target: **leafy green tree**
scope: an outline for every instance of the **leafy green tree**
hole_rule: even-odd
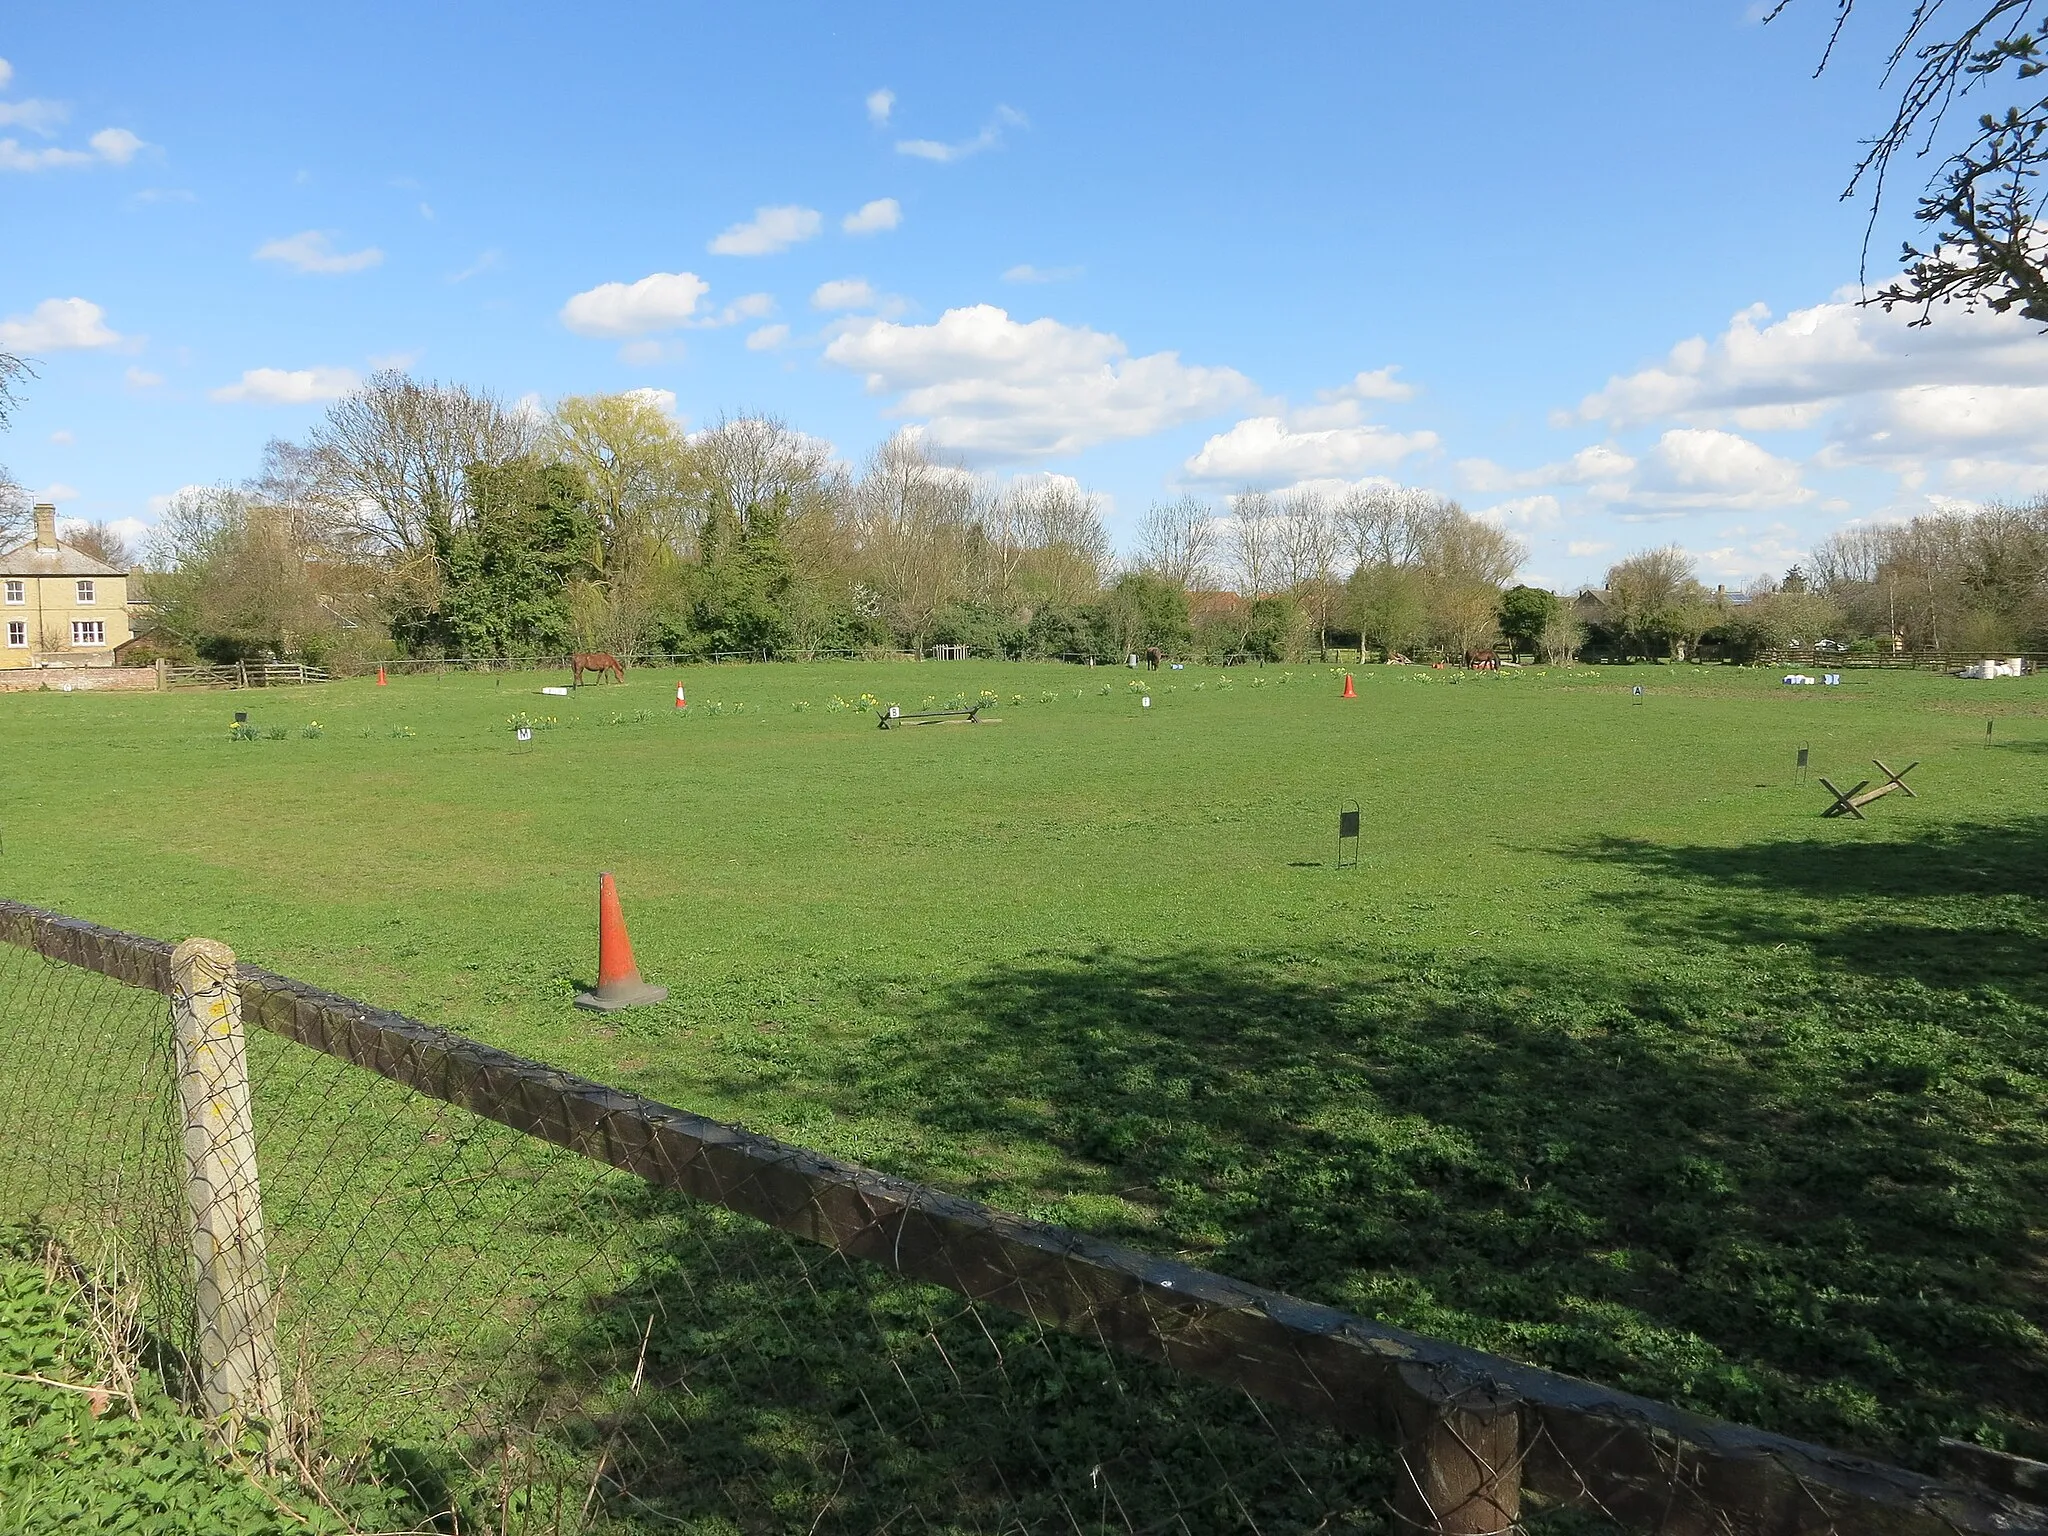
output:
[[[520,458],[501,465],[473,464],[463,477],[467,514],[456,527],[440,529],[435,536],[441,583],[434,600],[394,614],[393,634],[414,651],[473,656],[533,656],[568,650],[573,634],[566,589],[573,579],[595,572],[600,528],[583,475],[568,465]]]
[[[779,537],[788,511],[787,497],[779,493],[765,505],[751,507],[744,519],[721,500],[715,501],[700,533],[701,569],[696,576],[691,614],[694,648],[703,652],[738,651],[776,651],[787,644],[791,632],[782,606],[792,587],[792,565]]]
[[[1297,619],[1297,609],[1288,598],[1277,596],[1255,598],[1250,604],[1243,639],[1243,650],[1259,660],[1278,661],[1286,658]]]
[[[1099,606],[1103,626],[1120,656],[1156,647],[1169,653],[1184,650],[1192,637],[1186,591],[1168,578],[1148,572],[1131,572],[1120,577],[1104,596]]]
[[[1525,650],[1534,653],[1539,649],[1542,636],[1564,613],[1564,602],[1551,591],[1519,584],[1503,595],[1499,607],[1499,628],[1518,653]]]
[[[1381,563],[1360,566],[1347,583],[1348,602],[1363,645],[1380,647],[1384,655],[1414,652],[1428,636],[1430,624],[1429,590],[1426,577],[1417,566]]]

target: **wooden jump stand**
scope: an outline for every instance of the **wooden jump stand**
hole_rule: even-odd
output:
[[[1879,760],[1873,759],[1873,763],[1885,776],[1887,782],[1875,788],[1868,788],[1870,781],[1862,781],[1846,792],[1839,789],[1823,776],[1817,781],[1835,797],[1835,803],[1821,813],[1826,818],[1848,816],[1863,820],[1862,808],[1896,790],[1911,798],[1917,798],[1916,794],[1903,780],[1918,765],[1917,760],[1895,774]]]
[[[979,704],[969,708],[940,710],[911,713],[885,710],[880,713],[878,723],[880,729],[886,730],[894,726],[940,724],[955,721],[963,721],[970,725],[979,723],[978,718],[983,706]]]

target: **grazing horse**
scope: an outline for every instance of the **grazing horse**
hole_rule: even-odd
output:
[[[1468,668],[1483,670],[1498,670],[1500,664],[1498,655],[1493,649],[1479,649],[1466,651],[1465,662]]]
[[[573,653],[571,659],[574,686],[582,686],[584,672],[596,672],[601,682],[608,673],[622,684],[624,680],[624,665],[618,658],[610,653]]]

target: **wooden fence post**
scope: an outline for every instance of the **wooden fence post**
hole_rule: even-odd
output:
[[[1522,1460],[1519,1405],[1514,1399],[1468,1390],[1447,1397],[1404,1367],[1410,1386],[1420,1388],[1399,1410],[1403,1431],[1394,1507],[1397,1529],[1434,1536],[1501,1536],[1519,1530]]]
[[[275,1338],[275,1318],[265,1260],[259,1183],[235,957],[231,949],[216,941],[194,937],[177,947],[171,961],[175,1047],[197,1308],[196,1324],[202,1409],[226,1440],[238,1438],[252,1419],[275,1424],[282,1404]]]

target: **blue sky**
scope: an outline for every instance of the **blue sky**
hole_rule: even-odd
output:
[[[1856,147],[1885,111],[1875,75],[1888,7],[1813,81],[1831,5],[1815,0],[1767,29],[1744,0],[1299,6],[1043,4],[1018,10],[950,5],[151,7],[86,3],[19,10],[0,30],[0,346],[34,356],[40,372],[0,461],[74,517],[147,523],[168,492],[252,473],[268,436],[301,434],[331,395],[380,365],[526,397],[654,388],[693,426],[733,411],[771,410],[854,460],[901,426],[996,475],[1057,471],[1101,492],[1120,542],[1154,497],[1384,478],[1452,493],[1527,540],[1530,578],[1567,586],[1630,550],[1676,540],[1731,585],[1784,567],[1835,526],[2048,486],[2048,343],[2023,324],[1956,317],[1922,332],[1850,303],[1866,208],[1837,202]],[[1905,195],[1874,243],[1879,265],[1904,230]]]

